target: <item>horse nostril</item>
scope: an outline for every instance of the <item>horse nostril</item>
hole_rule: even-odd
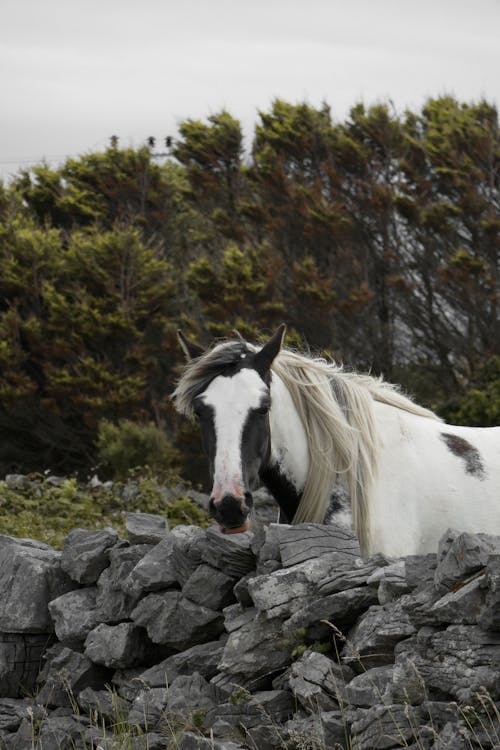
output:
[[[219,501],[212,497],[209,502],[209,512],[223,528],[229,529],[242,526],[246,521],[251,509],[252,499],[249,493],[244,497],[227,494],[223,495]]]

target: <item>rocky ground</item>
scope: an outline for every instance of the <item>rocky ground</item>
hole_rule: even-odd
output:
[[[363,562],[355,537],[340,527],[305,524],[294,526],[271,524],[243,534],[223,535],[217,527],[178,526],[170,531],[162,516],[129,513],[126,541],[114,531],[75,529],[67,536],[62,553],[34,540],[0,536],[0,748],[7,750],[124,749],[234,750],[238,748],[316,750],[325,748],[451,750],[500,748],[500,538],[449,531],[434,554],[390,560],[378,555]]]

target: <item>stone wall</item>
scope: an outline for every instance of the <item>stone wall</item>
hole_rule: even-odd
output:
[[[500,538],[449,531],[433,554],[390,561],[379,555],[362,562],[356,538],[341,527],[306,524],[291,526],[273,524],[246,534],[224,535],[215,527],[178,526],[169,531],[164,518],[135,513],[128,515],[126,541],[111,529],[96,531],[76,529],[69,534],[62,553],[34,540],[0,537],[0,748],[7,750],[53,750],[69,748],[178,748],[182,750],[293,749],[350,748],[357,750],[405,747],[434,750],[500,747]],[[119,723],[122,740],[112,731]]]

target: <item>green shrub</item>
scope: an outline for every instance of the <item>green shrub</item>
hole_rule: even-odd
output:
[[[107,420],[102,420],[99,424],[97,444],[99,459],[110,472],[112,477],[116,479],[125,479],[130,471],[137,468],[147,467],[157,474],[163,474],[171,468],[174,457],[174,451],[166,435],[152,423],[143,425],[122,418],[117,424]]]
[[[0,481],[0,533],[11,536],[33,538],[47,543],[56,548],[61,548],[65,537],[72,528],[98,529],[112,526],[122,537],[126,539],[126,511],[136,511],[166,516],[170,529],[179,524],[196,525],[207,528],[211,522],[207,513],[181,491],[173,497],[170,491],[154,477],[138,474],[124,483],[116,482],[111,485],[101,485],[95,488],[79,484],[75,478],[66,479],[56,486],[48,483],[40,476],[32,475],[25,487],[12,490],[5,481]],[[172,474],[168,486],[178,486],[179,479]]]
[[[447,404],[440,411],[440,415],[452,423],[466,425],[487,427],[500,425],[500,356],[496,355],[490,358],[479,370],[462,398]]]

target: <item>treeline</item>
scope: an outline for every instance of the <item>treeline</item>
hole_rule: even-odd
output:
[[[187,120],[181,124],[169,158],[160,165],[149,148],[121,149],[115,139],[106,151],[68,160],[59,170],[42,165],[21,173],[0,190],[0,470],[88,469],[96,463],[99,425],[124,419],[156,425],[167,432],[181,450],[171,452],[173,464],[190,451],[193,435],[176,421],[169,398],[181,359],[175,335],[179,326],[205,344],[236,329],[252,338],[286,320],[290,331],[288,342],[325,352],[348,364],[401,382],[421,400],[456,418],[487,425],[500,417],[499,255],[500,247],[500,145],[498,113],[487,101],[467,105],[448,97],[428,101],[420,112],[395,113],[390,105],[355,106],[343,123],[333,121],[329,108],[275,101],[269,112],[260,113],[250,152],[245,152],[241,124],[224,110],[205,121]]]

